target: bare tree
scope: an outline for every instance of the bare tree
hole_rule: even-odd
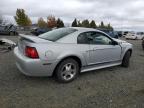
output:
[[[53,16],[51,15],[47,17],[47,23],[49,28],[52,28],[57,27],[57,22],[55,16]]]
[[[0,24],[4,23],[3,22],[3,18],[0,12]]]

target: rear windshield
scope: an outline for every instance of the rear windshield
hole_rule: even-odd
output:
[[[59,28],[61,29],[56,29],[45,33],[40,35],[39,34],[39,38],[45,39],[51,41],[56,41],[70,34],[75,32],[76,31],[78,30],[71,28]]]

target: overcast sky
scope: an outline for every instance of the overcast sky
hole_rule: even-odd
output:
[[[12,18],[15,14],[17,8],[21,8],[25,9],[26,13],[32,20],[34,24],[36,22],[38,17],[42,17],[46,18],[49,15],[53,15],[57,17],[59,17],[66,23],[70,23],[72,22],[74,18],[76,18],[80,20],[87,19],[91,20],[94,19],[98,24],[100,21],[104,21],[105,23],[109,23],[109,22],[116,28],[139,28],[144,29],[144,0],[0,0],[0,11],[7,19],[11,19],[12,23],[13,22]]]

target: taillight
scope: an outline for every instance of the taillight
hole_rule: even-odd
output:
[[[30,58],[36,59],[40,57],[39,56],[36,49],[37,48],[26,46],[25,51],[25,55]]]

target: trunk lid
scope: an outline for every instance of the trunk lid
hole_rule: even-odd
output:
[[[24,40],[25,40],[35,43],[48,42],[53,42],[51,41],[50,41],[40,38],[36,36],[28,35],[21,34],[19,35],[21,39],[22,38]]]
[[[26,35],[22,34],[18,35],[20,36],[18,42],[18,48],[21,53],[25,54],[25,47],[27,46],[31,46],[32,48],[32,44],[44,43],[48,43],[53,41],[47,41],[49,40],[42,39],[36,36]]]

